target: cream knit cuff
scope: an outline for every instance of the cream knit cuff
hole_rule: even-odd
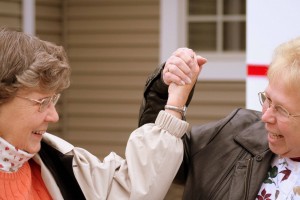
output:
[[[155,124],[161,127],[167,131],[171,134],[179,138],[180,138],[185,134],[188,129],[189,125],[187,122],[180,119],[179,119],[171,114],[168,113],[162,110],[163,111],[160,111],[156,119]]]

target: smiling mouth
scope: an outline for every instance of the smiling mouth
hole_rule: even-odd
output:
[[[274,139],[279,139],[283,138],[283,136],[278,134],[269,132],[270,137]]]
[[[43,135],[45,131],[32,131],[33,134],[39,135]]]

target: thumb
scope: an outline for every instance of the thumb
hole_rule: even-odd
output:
[[[207,59],[201,56],[197,55],[196,59],[197,57],[197,62],[199,66],[200,66],[206,63],[207,61]]]

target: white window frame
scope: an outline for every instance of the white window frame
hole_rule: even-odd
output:
[[[164,62],[177,48],[187,46],[187,29],[188,17],[187,10],[188,0],[160,0],[160,18],[161,16],[160,25],[160,62]],[[225,80],[232,81],[242,81],[246,80],[247,73],[246,58],[245,53],[237,52],[220,53],[216,52],[196,52],[209,60],[203,69],[200,76],[200,80],[212,80],[221,81]]]

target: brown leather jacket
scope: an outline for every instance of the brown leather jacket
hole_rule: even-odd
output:
[[[178,173],[175,181],[179,183],[185,183],[185,187],[183,199],[188,200],[254,200],[259,192],[260,187],[266,176],[274,154],[268,149],[267,135],[263,124],[260,119],[262,114],[257,111],[242,109],[236,109],[223,119],[219,121],[201,125],[193,126],[183,139],[185,146],[185,153],[184,160]],[[163,109],[167,99],[167,86],[162,82],[160,73],[163,67],[163,64],[149,77],[146,83],[143,102],[140,109],[139,126],[149,122],[153,122],[158,112]]]

